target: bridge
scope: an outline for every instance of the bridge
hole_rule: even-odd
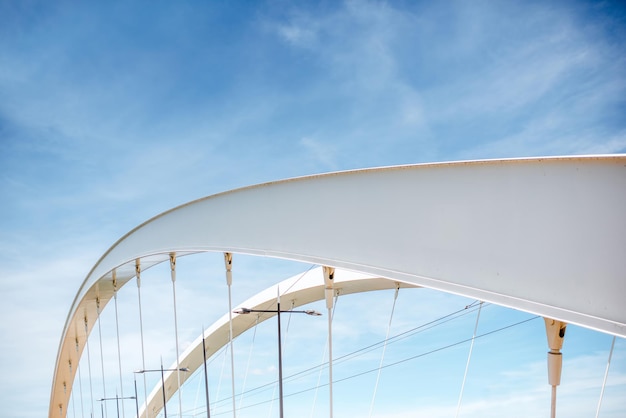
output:
[[[124,407],[124,399],[134,398],[137,408],[124,414],[153,417],[162,412],[171,397],[180,396],[182,384],[221,350],[228,349],[232,369],[235,339],[276,314],[279,299],[290,310],[320,300],[326,307],[327,382],[322,385],[328,392],[327,415],[333,416],[332,340],[338,326],[332,319],[337,296],[373,291],[430,289],[476,300],[475,310],[488,303],[544,318],[548,362],[547,385],[552,387],[551,411],[554,417],[562,360],[561,349],[568,323],[622,338],[626,337],[626,311],[623,304],[626,282],[626,155],[516,159],[441,163],[366,169],[298,178],[247,187],[195,200],[154,217],[123,236],[98,260],[78,290],[61,337],[51,391],[49,417],[67,417],[81,367],[96,368],[89,342],[95,343],[104,309],[115,311],[115,324],[119,327],[118,296],[129,282],[137,283],[139,318],[145,309],[141,304],[142,277],[151,268],[167,264],[171,281],[174,327],[182,307],[176,305],[179,264],[202,253],[220,253],[227,290],[228,308],[183,351],[176,330],[174,356],[165,366],[146,368],[143,339],[137,351],[142,358],[140,371],[161,371],[162,378],[141,401],[125,392],[98,396],[102,410],[111,398]],[[292,260],[316,267],[283,282],[278,281],[247,300],[233,305],[231,290],[236,285],[236,255]],[[124,388],[119,332],[117,338],[118,370],[120,391]],[[243,307],[271,312],[252,316],[239,313]],[[230,414],[237,415],[233,377]]]

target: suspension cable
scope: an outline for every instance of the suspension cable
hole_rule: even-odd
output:
[[[72,390],[70,395],[72,400],[72,410],[73,418],[76,418],[76,413],[75,400],[74,391]]]
[[[468,338],[424,352],[381,366],[384,368],[394,367],[406,362],[455,347],[471,341],[472,339]],[[475,336],[476,339],[484,337],[509,329],[540,318],[539,316],[534,316]],[[367,370],[334,381],[333,383],[338,383],[356,378],[360,376],[379,371],[379,367]],[[330,385],[327,383],[320,385],[318,384],[313,387],[285,395],[285,397],[289,397],[294,396],[321,388]],[[284,378],[288,380],[301,375],[306,372],[324,367],[324,364],[320,364],[304,371],[298,372]],[[270,403],[274,401],[273,396],[270,399],[245,406],[240,409],[249,409],[264,404]],[[275,382],[271,382],[256,387],[245,392],[250,393],[265,389],[269,386],[275,386]],[[454,313],[464,312],[468,313],[472,312],[471,305]],[[426,325],[436,321],[437,320],[413,328],[413,330],[422,329]],[[448,314],[439,319],[449,318],[452,314]],[[220,401],[216,401],[213,405],[226,401],[226,399]],[[362,348],[354,352],[363,352]],[[397,335],[404,335],[408,332],[404,332]],[[483,306],[490,306],[487,302]],[[222,415],[226,412],[213,415]],[[350,354],[341,357],[348,357]]]
[[[94,403],[93,391],[91,366],[90,353],[89,341],[88,324],[88,320],[86,315],[84,321],[85,326],[86,344],[88,364],[89,386],[90,390],[91,408],[91,418],[95,417],[94,416]]]
[[[479,321],[482,305],[482,300],[479,305],[477,316],[469,351],[464,374],[462,384],[458,401],[456,413],[455,418],[458,417],[464,390],[464,388],[472,354],[475,339],[476,339],[477,328],[479,323]]]
[[[117,340],[118,362],[119,373],[120,387],[120,397],[124,399],[123,385],[122,376],[121,353],[120,345],[119,328],[118,306],[117,295],[117,287],[116,270],[113,270],[112,274],[113,276],[113,284],[114,300],[115,316],[116,334]],[[124,401],[122,403],[122,417],[125,417]]]
[[[469,338],[453,343],[413,356],[391,363],[384,365],[383,368],[391,367],[428,355],[450,348],[463,344],[472,340],[473,339]],[[475,339],[481,338],[522,324],[539,318],[539,316],[535,316],[497,329],[476,336]],[[340,380],[336,381],[337,382],[360,376],[372,372],[377,371],[377,369],[371,369],[348,377]]]
[[[425,352],[391,363],[384,365],[382,368],[394,367],[403,363],[441,351],[469,342],[471,338],[453,343]],[[475,338],[481,338],[532,321],[541,318],[538,316],[535,316],[482,334],[476,336]],[[349,380],[371,373],[378,371],[379,367],[371,369],[351,375],[341,379],[336,380],[332,383],[337,383]],[[284,395],[288,397],[299,395],[313,390],[317,390],[318,386]],[[271,402],[272,399],[245,406],[243,409],[247,409]],[[328,386],[328,383],[323,383],[320,387]]]
[[[376,381],[371,401],[369,413],[368,417],[371,417],[373,411],[377,390],[382,369],[386,349],[394,313],[397,299],[399,291],[399,284],[396,284],[396,288],[394,293],[394,297],[392,307],[387,329],[381,357],[378,370]]]
[[[253,333],[252,342],[249,352],[247,364],[243,382],[242,389],[240,394],[239,403],[239,409],[241,409],[242,404],[248,375],[251,361],[252,354],[254,347],[259,319],[260,315],[257,314],[256,320]]]
[[[316,401],[323,371],[323,365],[326,364],[325,360],[327,351],[329,336],[330,335],[326,335],[326,340],[323,351],[320,366],[316,366],[315,368],[319,368],[318,378],[317,380],[311,413],[311,418],[312,418],[315,410]],[[338,301],[339,293],[340,292],[336,291],[333,304],[332,312],[330,316],[330,320],[332,324],[332,322]]]
[[[388,344],[392,344],[414,335],[451,321],[471,313],[478,309],[469,305],[461,309],[406,331],[389,338]],[[342,363],[348,361],[357,356],[365,354],[377,349],[385,341],[380,341],[341,356],[334,360],[335,363]],[[306,369],[288,376],[284,377],[284,382],[294,378],[314,372],[327,365],[327,363],[323,363]],[[275,384],[274,382],[270,382],[249,390],[246,392],[254,392]],[[491,305],[487,303],[484,303],[484,307]],[[326,384],[319,387],[327,386]]]
[[[395,335],[389,338],[389,344],[395,343],[402,340],[444,324],[451,321],[474,312],[477,309],[469,309],[473,307],[469,305],[464,308],[439,318],[426,323],[414,328]],[[353,357],[367,353],[376,350],[380,345],[386,342],[383,340],[346,354],[336,359],[335,363],[341,363],[351,359]],[[486,302],[483,306],[490,306]]]
[[[101,362],[102,379],[103,389],[103,398],[106,398],[105,374],[104,369],[103,351],[102,340],[101,325],[101,321],[100,312],[101,314],[100,305],[100,300],[99,295],[96,299],[97,313],[97,318],[99,337],[100,356]],[[106,402],[102,402],[104,403],[104,408],[105,416],[109,417],[108,414]]]
[[[145,353],[144,342],[143,323],[142,314],[141,291],[141,271],[140,260],[136,258],[135,268],[137,285],[138,299],[139,320],[140,330],[141,350],[142,366],[142,370],[146,370],[145,363]],[[142,373],[143,377],[144,399],[144,410],[147,414],[147,392],[146,373]]]
[[[206,408],[207,418],[210,418],[210,404],[209,393],[208,374],[207,365],[206,352],[205,333],[205,329],[203,324],[202,331],[203,361],[204,380],[205,388],[205,392]]]
[[[81,417],[85,418],[84,417],[83,395],[82,382],[81,371],[80,362],[79,360],[76,366],[76,368],[78,373],[79,383],[80,398],[81,412]],[[76,338],[76,348],[77,356],[78,358],[79,349],[78,338]]]
[[[220,374],[216,391],[216,401],[213,402],[214,412],[214,416],[216,412],[218,404],[220,404],[222,400],[220,398],[220,394],[221,388],[226,362],[227,357],[228,357],[230,345],[226,345],[223,351],[222,351],[224,355],[222,361],[221,369],[220,370]],[[229,398],[224,398],[227,399]]]
[[[180,373],[179,342],[178,334],[177,317],[176,294],[176,253],[170,253],[170,260],[171,274],[172,288],[173,302],[174,318],[175,338],[176,358],[177,389],[179,404],[179,417],[183,418],[182,417],[182,391]]]
[[[230,349],[231,371],[231,387],[232,409],[233,418],[236,418],[236,410],[235,387],[234,357],[233,343],[232,300],[232,294],[231,290],[232,284],[232,253],[225,252],[224,256],[226,271],[226,276],[228,291],[228,301],[229,307],[228,311],[229,317],[229,343]]]
[[[600,413],[601,405],[606,384],[610,366],[612,356],[614,348],[616,338],[614,335],[612,342],[610,350],[607,364],[604,377],[601,391],[599,400],[596,414],[596,418],[598,418]]]

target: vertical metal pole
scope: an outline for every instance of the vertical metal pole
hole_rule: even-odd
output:
[[[134,385],[136,409],[136,418],[139,418],[138,398],[137,388],[136,377],[136,376],[134,373]]]
[[[226,277],[228,289],[229,317],[229,345],[230,349],[231,371],[231,383],[233,418],[236,418],[236,410],[235,387],[234,361],[233,338],[232,315],[232,295],[231,291],[232,279],[232,253],[224,252],[224,257],[226,272]]]
[[[80,362],[77,367],[79,381],[80,397],[81,413],[81,417],[84,418],[84,412],[83,397],[82,380]],[[76,339],[76,350],[78,354],[78,339]],[[70,363],[70,368],[71,366],[71,361]]]
[[[205,381],[205,390],[206,400],[207,414],[207,418],[210,418],[210,408],[209,395],[208,378],[208,374],[206,362],[206,349],[204,332],[204,328],[203,326],[202,334],[202,338],[203,358],[204,373]]]
[[[141,297],[141,270],[140,259],[136,259],[135,266],[136,276],[137,280],[138,302],[140,329],[141,350],[142,362],[142,370],[146,370],[145,361],[144,339],[143,328],[142,310]],[[144,407],[145,413],[147,418],[151,418],[148,412],[147,397],[147,386],[146,377],[145,373],[142,373],[143,380],[144,402]]]
[[[116,392],[116,402],[117,414],[117,418],[120,418],[119,400],[119,398]]]
[[[280,299],[278,299],[277,306],[278,340],[278,349],[279,383],[279,414],[280,418],[284,418],[283,411],[283,389],[282,366],[282,355],[281,334],[281,330]]]
[[[332,314],[333,304],[334,282],[334,274],[335,270],[333,267],[323,266],[323,270],[325,285],[325,296],[328,315],[328,355],[329,365],[328,369],[329,375],[329,418],[333,418],[333,360],[332,345],[333,347],[332,338]]]
[[[177,388],[179,404],[179,417],[183,418],[182,417],[182,393],[180,373],[179,352],[178,332],[177,323],[176,289],[175,283],[176,281],[176,253],[170,253],[170,259],[171,275],[173,294],[174,320],[175,330],[176,358]]]
[[[97,319],[99,339],[100,354],[101,366],[102,382],[103,392],[103,398],[107,397],[106,393],[105,374],[103,354],[102,338],[101,327],[101,319],[100,315],[101,313],[100,306],[99,287],[96,283],[96,303]],[[108,409],[106,403],[104,403],[104,408],[106,417],[108,418]]]
[[[165,389],[164,382],[164,372],[162,360],[161,361],[161,369],[162,389],[163,402],[164,418],[167,418],[166,399]]]
[[[93,418],[95,414],[94,409],[94,403],[93,390],[92,377],[91,366],[90,355],[89,340],[88,323],[88,319],[85,315],[84,322],[86,339],[85,343],[87,351],[88,368],[89,380],[89,384],[91,404],[90,416]],[[101,410],[103,407],[101,404]],[[104,416],[101,417],[104,418]]]
[[[117,282],[116,271],[115,268],[112,272],[112,280],[114,296],[115,310],[116,337],[117,343],[118,366],[120,386],[120,397],[124,399],[123,385],[122,376],[121,353],[120,345],[119,326],[118,308],[117,295]],[[122,401],[122,416],[125,418],[125,413],[124,404]],[[118,410],[119,408],[119,401],[118,403]],[[118,413],[119,416],[119,410]]]

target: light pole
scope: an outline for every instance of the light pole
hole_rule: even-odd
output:
[[[279,385],[279,414],[280,418],[284,418],[283,409],[283,389],[282,366],[282,354],[281,331],[281,313],[302,313],[314,316],[321,316],[322,314],[314,310],[304,310],[296,311],[292,310],[282,311],[280,308],[280,298],[278,298],[276,310],[265,310],[244,308],[240,308],[232,312],[239,314],[262,313],[277,313],[278,335],[278,359],[279,379],[278,377]]]
[[[138,370],[134,372],[138,374],[142,373],[153,372],[161,372],[162,390],[163,402],[164,418],[167,418],[166,399],[164,380],[164,371],[180,371],[187,372],[190,370],[186,367],[175,369],[164,369],[161,361],[161,365],[160,369],[142,370]],[[180,388],[177,389],[180,390]]]
[[[106,398],[102,398],[98,400],[98,401],[102,402],[112,400],[116,400],[117,412],[117,417],[119,418],[119,400],[130,399],[135,399],[136,401],[136,397],[118,397],[117,395],[114,397]]]
[[[136,418],[139,418],[138,398],[137,393],[137,389],[136,376],[137,375],[133,374],[134,380],[134,386],[136,409]]]
[[[208,374],[206,360],[207,362],[206,355],[206,346],[204,332],[204,327],[203,325],[202,334],[203,359],[204,376],[205,380],[205,391],[207,411],[207,418],[210,418],[210,408],[209,395],[208,378]]]

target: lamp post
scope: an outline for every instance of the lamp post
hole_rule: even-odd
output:
[[[136,409],[136,418],[139,418],[138,398],[137,391],[136,374],[133,374],[134,380],[134,386]]]
[[[281,325],[281,313],[302,313],[314,316],[321,316],[322,314],[314,310],[302,310],[296,311],[292,310],[282,311],[280,308],[280,298],[277,299],[277,310],[265,310],[244,308],[240,308],[232,312],[239,314],[262,313],[277,313],[278,337],[278,359],[279,379],[278,377],[279,385],[279,414],[280,418],[284,418],[283,409],[283,394],[282,361]]]
[[[102,402],[112,400],[116,400],[117,412],[117,417],[119,418],[119,400],[130,399],[135,399],[136,401],[136,397],[133,396],[129,397],[118,397],[117,395],[114,397],[106,398],[102,398],[97,401]]]
[[[164,418],[167,418],[166,399],[164,380],[164,371],[180,371],[187,372],[190,370],[186,367],[175,369],[164,369],[161,361],[161,365],[160,369],[142,370],[138,370],[134,372],[138,374],[150,372],[161,372],[162,390],[163,402]]]

